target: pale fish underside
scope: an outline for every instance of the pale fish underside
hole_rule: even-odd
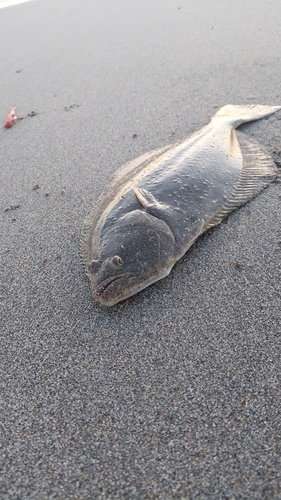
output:
[[[245,106],[227,105],[220,109],[213,117],[208,125],[181,142],[158,149],[142,156],[121,168],[97,203],[93,211],[85,222],[85,229],[82,244],[82,252],[87,274],[90,280],[93,297],[104,305],[111,306],[138,292],[144,288],[168,275],[172,267],[186,252],[197,238],[209,228],[219,223],[231,212],[247,202],[273,181],[276,175],[276,167],[270,156],[263,151],[260,145],[239,134],[239,142],[234,129],[243,123],[262,118],[280,110],[280,106],[249,105]]]

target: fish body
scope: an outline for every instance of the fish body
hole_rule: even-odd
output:
[[[270,183],[276,177],[276,168],[271,158],[256,144],[241,136],[238,140],[235,130],[240,124],[265,117],[277,111],[281,108],[257,105],[249,106],[227,105],[220,109],[206,126],[182,142],[162,148],[146,154],[121,168],[100,199],[85,224],[85,234],[82,244],[82,252],[87,274],[90,278],[93,297],[104,305],[111,306],[132,295],[169,274],[173,266],[186,252],[197,238],[209,228],[217,224],[232,211],[247,202]]]

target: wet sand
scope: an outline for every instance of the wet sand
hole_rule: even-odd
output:
[[[17,106],[22,119],[10,129],[0,128],[1,276],[1,389],[3,460],[0,493],[2,499],[126,498],[281,499],[280,379],[281,325],[281,189],[280,178],[259,196],[199,239],[168,277],[114,308],[103,308],[93,301],[79,257],[81,227],[90,209],[117,167],[149,150],[177,141],[202,127],[222,104],[258,104],[280,105],[281,8],[278,0],[268,2],[160,0],[153,2],[69,0],[38,0],[0,10],[1,70],[0,114],[3,125],[11,108]],[[241,132],[265,145],[281,170],[281,112],[268,118],[239,128]]]

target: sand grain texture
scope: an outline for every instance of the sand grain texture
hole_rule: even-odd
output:
[[[1,373],[2,440],[0,497],[4,499],[126,498],[281,499],[280,336],[281,183],[276,181],[253,201],[229,217],[220,226],[204,235],[175,267],[170,276],[122,304],[109,310],[93,302],[79,257],[80,233],[83,221],[113,172],[121,165],[147,151],[181,139],[204,125],[219,107],[227,103],[280,105],[281,8],[279,0],[241,2],[157,0],[153,2],[69,0],[38,0],[0,10],[1,74],[0,111],[4,128],[0,128],[1,276]],[[242,132],[264,144],[281,167],[281,113],[243,127]],[[5,118],[14,105],[24,118],[8,130],[4,129]]]

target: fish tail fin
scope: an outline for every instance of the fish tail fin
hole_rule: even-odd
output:
[[[213,119],[222,118],[235,128],[243,123],[260,119],[270,115],[276,112],[281,109],[281,106],[252,105],[226,105],[219,109],[217,113],[214,115]]]

